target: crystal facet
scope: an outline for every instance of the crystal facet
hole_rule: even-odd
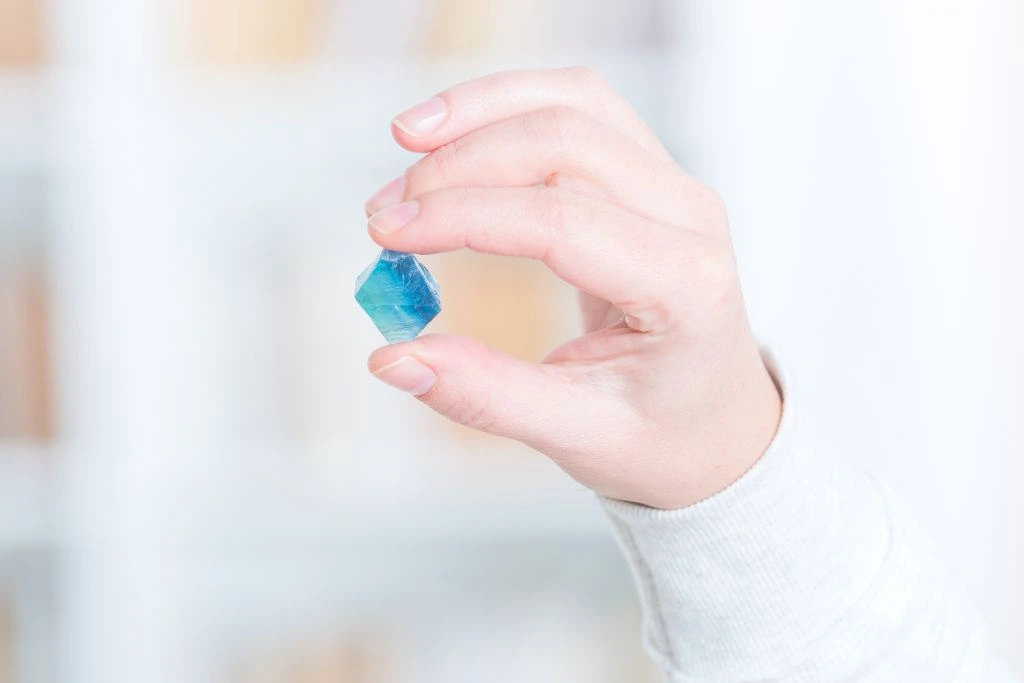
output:
[[[438,285],[433,276],[413,255],[385,249],[363,272],[357,280],[355,298],[389,343],[411,340],[416,337],[441,310]]]

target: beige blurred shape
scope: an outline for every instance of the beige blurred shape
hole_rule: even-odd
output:
[[[484,255],[465,251],[430,257],[429,266],[440,283],[443,310],[430,330],[466,335],[523,360],[538,362],[576,331],[576,316],[574,292],[556,278],[540,263],[528,260]]]
[[[428,50],[431,54],[442,55],[476,54],[485,51],[493,36],[492,19],[495,9],[493,0],[441,0],[431,28]]]
[[[579,332],[574,291],[551,274],[543,264],[531,260],[483,255],[466,250],[429,258],[428,265],[440,284],[443,311],[428,331],[452,333],[469,336],[499,350],[526,361],[539,362],[552,350]],[[475,432],[454,424],[450,427],[463,438],[474,438]]]
[[[530,0],[439,0],[427,42],[428,54],[444,57],[520,51],[541,48],[557,47],[559,6],[557,2]]]
[[[201,64],[220,66],[270,65],[303,62],[315,56],[322,47],[323,33],[330,4],[327,0],[193,0],[190,6],[191,57]]]
[[[37,265],[5,263],[0,271],[0,372],[0,438],[33,439],[48,439],[53,432],[50,385],[48,297],[44,272]]]
[[[45,49],[43,0],[0,0],[0,67],[17,67],[38,65],[44,61]]]
[[[367,632],[334,637],[315,637],[292,648],[272,654],[262,653],[246,662],[228,679],[233,683],[391,683],[397,680],[394,673],[395,655],[391,640],[385,633]]]

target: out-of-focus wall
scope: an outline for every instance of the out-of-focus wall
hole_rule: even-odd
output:
[[[947,562],[983,608],[1000,651],[1024,671],[1024,472],[1024,360],[1024,278],[1017,264],[1024,252],[1024,6],[1011,0],[811,3],[794,0],[766,3],[727,0],[687,3],[677,71],[686,76],[677,109],[686,115],[671,131],[693,171],[716,186],[728,201],[750,306],[757,330],[780,357],[803,410],[826,442],[895,482],[928,524]]]
[[[595,63],[620,84],[654,122],[665,116],[666,96],[656,83],[631,77],[667,68],[674,33],[664,2],[329,0],[85,0],[0,0],[0,625],[0,682],[314,681],[654,681],[653,669],[640,652],[639,613],[631,583],[593,497],[525,447],[461,431],[376,383],[365,370],[365,357],[383,341],[352,299],[354,278],[376,251],[365,234],[364,199],[415,159],[390,140],[389,121],[396,113],[453,82],[501,68]],[[445,292],[445,312],[431,329],[466,332],[533,360],[577,330],[573,295],[536,264],[459,254],[428,259]]]

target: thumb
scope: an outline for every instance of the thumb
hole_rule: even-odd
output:
[[[483,431],[520,440],[535,446],[560,442],[577,430],[571,425],[574,416],[586,413],[580,409],[586,402],[585,392],[556,366],[527,363],[490,348],[470,338],[450,335],[428,335],[412,341],[388,346],[377,350],[369,359],[369,367],[376,377],[386,383],[411,394],[450,420]]]

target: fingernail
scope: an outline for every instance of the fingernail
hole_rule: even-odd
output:
[[[418,397],[426,393],[433,387],[437,380],[437,376],[433,370],[412,356],[406,356],[382,367],[375,371],[374,375],[387,384]]]
[[[364,206],[367,216],[372,215],[382,209],[400,203],[404,197],[406,186],[406,176],[404,174],[389,182],[372,195]]]
[[[392,123],[407,134],[416,137],[423,137],[437,130],[444,121],[447,115],[447,109],[444,101],[439,97],[434,97],[402,113],[393,119]]]
[[[393,233],[405,227],[419,214],[420,206],[418,201],[411,201],[384,208],[368,218],[369,226],[378,232],[385,234]]]

